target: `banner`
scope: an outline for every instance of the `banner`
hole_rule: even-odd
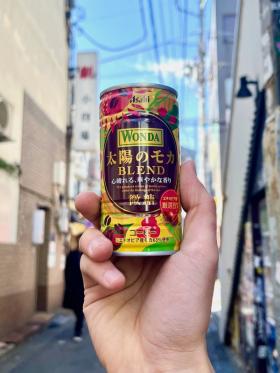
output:
[[[271,7],[272,13],[271,17],[272,25],[272,41],[274,49],[275,69],[276,76],[277,98],[277,103],[279,106],[280,100],[280,1],[278,0],[271,0]]]
[[[274,72],[273,49],[271,37],[271,26],[272,22],[271,17],[272,17],[271,8],[271,0],[260,0],[261,30],[261,38],[262,50],[264,74],[263,78],[264,80],[264,85],[266,85],[272,76]]]
[[[79,151],[91,151],[89,152],[99,151],[99,146],[98,142],[99,136],[98,108],[97,87],[97,58],[96,53],[92,52],[88,53],[79,53],[77,57],[77,68],[75,84],[75,91],[74,95],[75,109],[73,121],[73,128],[72,149]]]

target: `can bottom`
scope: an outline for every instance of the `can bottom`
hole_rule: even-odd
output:
[[[119,252],[115,251],[114,250],[113,255],[120,256],[169,256],[174,254],[178,251],[167,251],[149,252]]]

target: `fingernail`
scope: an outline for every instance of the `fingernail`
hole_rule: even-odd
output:
[[[104,280],[105,281],[107,285],[112,286],[119,278],[119,273],[117,271],[113,270],[107,270],[104,274],[103,276]]]

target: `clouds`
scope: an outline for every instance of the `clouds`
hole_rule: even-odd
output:
[[[185,78],[186,84],[190,86],[194,85],[197,81],[197,62],[193,60],[175,59],[166,59],[159,63],[159,64],[150,60],[143,63],[137,63],[133,66],[137,71],[157,73],[161,72],[165,78],[169,78],[173,75],[177,78]]]

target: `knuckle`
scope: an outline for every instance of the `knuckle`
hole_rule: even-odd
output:
[[[217,245],[214,243],[210,245],[212,247],[207,247],[208,250],[206,250],[206,245],[204,244],[198,243],[194,245],[190,245],[188,248],[188,254],[191,259],[194,263],[204,263],[205,266],[212,272],[213,272],[217,271],[219,256]]]
[[[87,236],[86,232],[87,234],[86,230],[82,235],[79,240],[79,249],[82,253],[85,249],[85,245],[87,240],[86,241]]]
[[[88,228],[83,234],[80,239],[79,242],[79,248],[82,252],[87,250],[87,248],[89,241],[91,241],[96,235],[97,230],[94,228]]]
[[[102,235],[102,237],[101,244],[107,248],[110,248],[111,250],[112,246],[112,242],[109,238],[104,235]]]

